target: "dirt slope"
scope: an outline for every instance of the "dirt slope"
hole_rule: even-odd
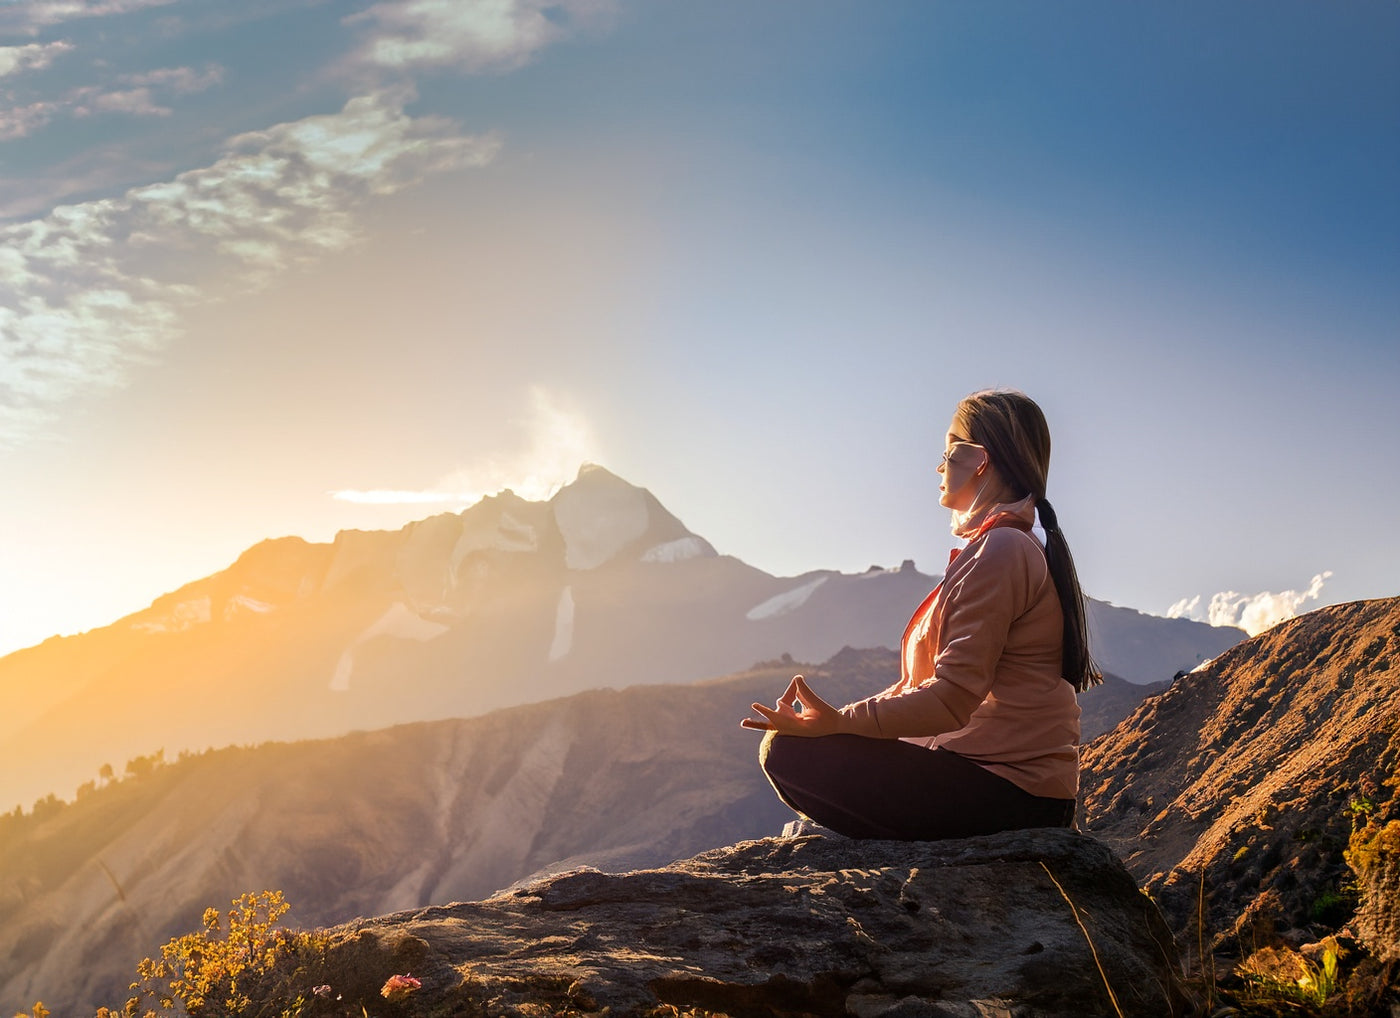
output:
[[[1195,942],[1198,897],[1205,895],[1204,927],[1219,949],[1250,949],[1277,936],[1303,942],[1348,920],[1355,903],[1342,853],[1355,823],[1400,815],[1395,776],[1400,765],[1400,597],[1325,607],[1278,626],[1227,651],[1210,664],[1178,679],[1164,694],[1147,700],[1113,731],[1093,743],[1085,753],[1082,794],[1087,830],[1111,843],[1159,904],[1179,935]]]

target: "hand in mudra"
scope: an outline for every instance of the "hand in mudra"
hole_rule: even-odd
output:
[[[750,729],[776,732],[780,734],[813,737],[837,733],[844,717],[837,708],[832,707],[811,691],[802,675],[797,675],[791,681],[785,692],[772,709],[754,702],[750,707],[760,718],[745,717],[740,725]]]

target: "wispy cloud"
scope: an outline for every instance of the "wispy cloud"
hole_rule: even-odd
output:
[[[0,141],[8,141],[27,136],[50,122],[58,112],[71,107],[66,103],[57,101],[39,100],[25,104],[17,104],[0,110]]]
[[[175,3],[180,0],[21,0],[0,5],[0,32],[34,34],[45,27],[81,19],[112,16],[134,12],[145,8],[165,6]]]
[[[215,64],[198,71],[190,67],[165,68],[118,76],[112,88],[86,87],[74,90],[67,99],[75,116],[84,116],[99,113],[120,113],[139,116],[168,116],[174,112],[172,107],[162,104],[155,99],[155,93],[186,95],[205,90],[223,80],[223,69]]]
[[[59,98],[41,100],[27,104],[17,104],[0,111],[0,141],[25,137],[63,115],[82,117],[111,113],[139,116],[167,116],[174,112],[172,107],[157,99],[157,95],[166,96],[184,95],[205,90],[223,80],[223,68],[211,64],[202,70],[185,67],[164,68],[118,76],[108,85],[85,85],[70,89]]]
[[[528,413],[517,422],[518,438],[515,448],[502,454],[487,457],[470,466],[455,471],[423,490],[349,489],[329,492],[337,500],[366,504],[450,504],[464,507],[508,488],[528,500],[546,500],[574,477],[582,463],[598,460],[597,445],[591,427],[582,415],[566,406],[559,394],[538,385],[530,389]]]
[[[1168,609],[1167,616],[1172,618],[1185,617],[1208,622],[1215,626],[1237,626],[1253,636],[1281,622],[1296,616],[1305,603],[1319,599],[1323,585],[1333,574],[1330,570],[1314,576],[1306,591],[1287,590],[1276,593],[1268,592],[1246,595],[1233,591],[1216,592],[1211,598],[1205,610],[1201,610],[1202,595],[1182,599]]]
[[[398,69],[448,65],[472,73],[509,71],[525,63],[535,52],[559,40],[573,30],[607,20],[616,5],[610,0],[387,0],[347,19],[352,23],[369,24],[371,36],[359,58],[375,66]]]
[[[19,46],[0,46],[0,78],[30,70],[41,70],[49,66],[56,57],[70,51],[74,48],[72,43],[60,40],[48,43],[32,43]]]
[[[262,288],[281,272],[358,241],[357,208],[371,198],[394,193],[442,170],[488,163],[499,147],[495,138],[463,135],[447,119],[408,116],[401,109],[406,96],[386,93],[353,99],[338,113],[310,117],[232,138],[222,159],[164,182],[129,190],[123,197],[59,207],[43,218],[0,228],[0,449],[24,441],[44,426],[61,403],[84,391],[122,386],[131,367],[152,357],[179,334],[179,313],[185,306],[220,296],[201,283],[200,267],[217,266],[233,288]]]

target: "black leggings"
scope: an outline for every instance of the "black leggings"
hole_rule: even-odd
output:
[[[903,741],[841,734],[818,737],[785,736],[770,732],[764,737],[759,754],[760,763],[780,798],[795,811],[834,831],[850,837],[902,840],[935,840],[966,837],[1022,828],[1074,826],[1075,800],[1035,796],[957,753],[942,749],[929,749]]]

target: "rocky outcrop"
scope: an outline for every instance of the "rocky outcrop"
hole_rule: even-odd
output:
[[[1400,772],[1400,597],[1319,608],[1234,647],[1207,666],[1181,677],[1165,693],[1144,702],[1134,714],[1084,753],[1081,789],[1087,830],[1111,844],[1159,904],[1177,934],[1194,945],[1203,931],[1216,950],[1244,952],[1280,940],[1297,946],[1345,924],[1357,906],[1353,875],[1343,856],[1354,829],[1400,819],[1395,775]]]
[[[304,972],[304,979],[328,985],[339,1000],[313,1000],[307,1018],[381,1008],[380,987],[393,974],[411,973],[423,988],[398,1007],[405,1014],[609,1014],[613,1018],[698,1011],[735,1016],[912,1016],[1038,1018],[1103,1014],[1164,1018],[1186,1012],[1175,949],[1156,909],[1105,845],[1072,831],[1046,829],[940,843],[860,842],[824,838],[772,839],[735,845],[656,869],[614,875],[585,870],[555,876],[488,899],[358,921],[333,930],[324,967]]]

